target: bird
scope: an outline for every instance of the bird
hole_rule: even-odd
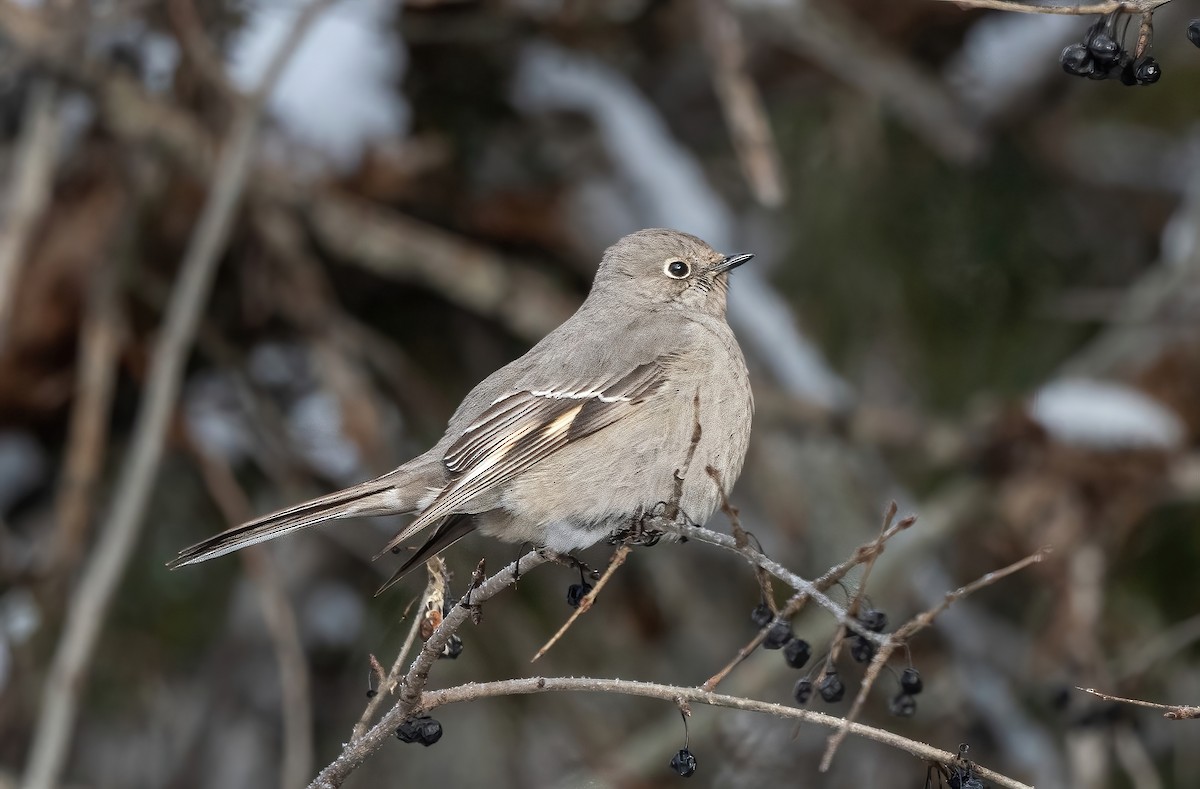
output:
[[[746,362],[725,314],[730,272],[752,258],[754,254],[722,254],[697,237],[676,230],[650,228],[623,237],[604,252],[589,294],[576,312],[523,355],[488,376],[470,391],[450,418],[445,434],[431,449],[381,476],[259,517],[182,550],[167,564],[174,568],[198,563],[328,521],[350,517],[411,514],[415,517],[378,553],[377,559],[432,526],[432,533],[378,592],[384,591],[421,563],[437,555],[473,531],[511,543],[529,543],[561,555],[584,549],[671,505],[694,523],[705,523],[740,475],[747,452],[754,404]]]

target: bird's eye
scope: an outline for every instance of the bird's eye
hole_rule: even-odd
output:
[[[690,273],[690,268],[688,264],[680,260],[671,260],[665,266],[664,271],[670,278],[681,279],[686,278]]]

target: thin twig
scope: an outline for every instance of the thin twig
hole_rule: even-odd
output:
[[[908,528],[916,522],[916,516],[908,516],[893,525],[881,535],[869,542],[859,546],[851,557],[837,566],[831,568],[813,582],[813,586],[823,592],[840,582],[853,568],[858,566],[895,535]],[[712,691],[721,682],[764,641],[772,624],[768,623],[719,671],[707,680],[702,686],[703,690]],[[810,598],[805,592],[796,592],[778,613],[778,619],[790,619],[801,611]]]
[[[83,552],[92,509],[95,486],[103,468],[109,430],[109,416],[117,375],[118,355],[122,339],[122,317],[119,304],[122,253],[97,262],[89,290],[84,318],[80,325],[78,374],[70,419],[70,429],[62,474],[55,503],[56,525],[48,565],[58,571],[69,573]],[[117,235],[121,237],[120,247],[127,247],[137,222],[127,215],[123,222],[125,226]]]
[[[660,699],[673,704],[694,703],[763,713],[831,728],[836,728],[846,725],[851,733],[906,751],[921,759],[943,763],[954,762],[956,755],[875,727],[857,723],[847,723],[839,718],[811,710],[728,695],[711,693],[699,688],[667,685],[628,680],[567,677],[546,678],[536,677],[481,683],[473,683],[422,693],[419,709],[428,711],[444,705],[488,698],[549,692],[597,692]],[[1023,783],[974,764],[975,775],[1005,789],[1033,789]]]
[[[1170,705],[1123,697],[1116,696],[1104,693],[1091,688],[1076,687],[1076,689],[1107,701],[1117,702],[1159,710],[1163,710],[1163,717],[1172,720],[1185,720],[1200,719],[1200,706],[1184,705]]]
[[[380,677],[380,685],[375,695],[371,698],[358,722],[353,726],[351,742],[361,739],[367,731],[371,721],[377,714],[384,701],[390,698],[399,686],[405,662],[415,643],[422,625],[422,616],[415,616],[402,646],[386,676]],[[418,610],[423,609],[433,589],[430,583],[426,588],[422,595]]]
[[[12,178],[3,230],[0,234],[0,349],[4,348],[8,340],[17,283],[27,249],[38,222],[49,201],[58,157],[59,129],[60,125],[55,86],[43,77],[34,82],[19,140],[13,153],[15,172]]]
[[[735,538],[706,528],[684,523],[664,523],[660,524],[663,531],[673,532],[685,537],[726,549],[739,555],[753,566],[762,568],[797,591],[802,592],[828,611],[838,623],[879,646],[887,642],[887,636],[867,630],[861,623],[846,614],[846,610],[831,599],[812,582],[805,579],[767,556],[752,546],[737,547]]]
[[[41,715],[37,723],[24,782],[26,789],[50,789],[59,783],[80,698],[104,618],[136,544],[161,458],[167,425],[177,399],[186,358],[213,281],[220,252],[225,247],[251,166],[263,103],[287,61],[314,19],[334,0],[315,0],[298,15],[294,26],[274,56],[261,83],[235,119],[214,174],[210,192],[191,239],[164,319],[165,325],[154,350],[149,375],[135,423],[130,453],[122,469],[111,509],[67,611],[63,632],[46,678]]]
[[[537,652],[532,658],[530,662],[535,662],[547,652],[561,638],[577,619],[589,610],[599,593],[620,566],[624,563],[631,551],[629,546],[624,544],[619,546],[614,553],[606,570],[593,589],[583,596],[578,605],[567,620],[560,628]]]
[[[417,712],[422,702],[422,692],[427,682],[429,672],[440,656],[449,639],[472,614],[472,607],[465,605],[453,605],[445,616],[441,624],[424,644],[402,681],[400,697],[389,711],[362,736],[346,744],[337,758],[323,769],[309,785],[309,789],[335,789],[376,750],[391,737],[398,726]],[[536,551],[531,551],[500,570],[477,587],[469,591],[472,605],[483,603],[510,586],[532,569],[549,561],[547,556]]]
[[[859,690],[842,727],[830,735],[819,769],[823,772],[827,771],[838,748],[849,732],[853,721],[860,712],[872,687],[893,653],[909,642],[914,635],[931,625],[935,618],[953,603],[1001,580],[1033,564],[1043,561],[1050,552],[1049,548],[1044,548],[999,570],[988,573],[968,584],[946,594],[937,605],[914,617],[894,631],[883,646],[879,648],[860,683]]]
[[[725,0],[705,0],[696,5],[702,43],[711,63],[711,78],[733,146],[745,179],[758,202],[767,207],[776,207],[783,203],[787,191],[780,156],[761,94],[747,72],[745,42],[739,21]]]
[[[1034,14],[1073,15],[1082,16],[1106,14],[1121,10],[1127,10],[1131,12],[1150,12],[1172,0],[1134,0],[1096,3],[1087,5],[1045,5],[1034,3],[1017,2],[1012,0],[942,0],[942,2],[950,2],[965,9],[982,9]]]

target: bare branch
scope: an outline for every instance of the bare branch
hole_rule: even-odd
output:
[[[859,691],[842,727],[830,736],[820,767],[821,772],[827,771],[838,748],[849,732],[851,723],[860,712],[869,693],[883,668],[896,650],[908,643],[915,634],[931,625],[935,618],[953,603],[967,596],[1033,564],[1043,561],[1050,551],[1045,548],[1035,553],[996,571],[988,573],[968,584],[946,594],[937,605],[911,619],[888,636],[885,644],[877,651],[860,684]]]
[[[376,750],[393,735],[396,728],[422,708],[422,695],[430,670],[441,654],[448,640],[473,613],[475,606],[488,600],[517,581],[518,577],[550,560],[547,556],[536,551],[532,551],[505,567],[478,586],[469,589],[470,606],[465,595],[460,604],[452,606],[438,627],[425,643],[402,681],[400,697],[389,711],[363,735],[346,744],[337,758],[322,770],[310,784],[308,789],[335,789]]]
[[[8,336],[17,283],[29,242],[51,195],[54,172],[57,165],[60,122],[54,85],[43,79],[35,83],[20,137],[13,155],[16,167],[6,208],[3,231],[0,235],[0,349],[4,349]]]
[[[957,759],[956,755],[884,730],[858,723],[850,723],[836,717],[804,708],[792,707],[735,696],[712,693],[699,688],[666,685],[628,680],[567,677],[552,678],[536,677],[481,683],[473,683],[422,693],[420,708],[427,711],[449,704],[502,696],[525,695],[547,692],[599,692],[659,699],[673,704],[692,703],[763,713],[831,728],[846,727],[849,732],[908,752],[919,758],[940,763],[949,763]],[[1032,789],[1026,785],[1006,776],[976,765],[975,772],[979,777],[1007,789]]]
[[[186,358],[213,281],[220,252],[226,244],[249,173],[264,99],[310,24],[334,0],[316,0],[299,14],[289,35],[276,54],[258,88],[236,118],[214,174],[210,192],[180,268],[180,274],[170,300],[161,337],[155,346],[149,376],[134,427],[131,449],[117,485],[113,506],[102,528],[100,539],[71,600],[61,637],[44,688],[42,711],[37,723],[24,783],[28,789],[50,789],[59,783],[82,690],[105,616],[134,548],[159,465],[168,423],[176,402]]]
[[[604,574],[597,582],[594,588],[590,591],[580,600],[579,604],[568,619],[552,637],[539,649],[530,662],[535,662],[541,657],[561,638],[577,619],[589,610],[599,593],[616,571],[626,560],[631,550],[628,545],[621,545],[616,550]]]
[[[1107,701],[1116,702],[1155,709],[1163,711],[1163,717],[1172,720],[1189,720],[1200,719],[1200,706],[1184,705],[1171,705],[1111,695],[1089,688],[1077,687],[1076,689]]]

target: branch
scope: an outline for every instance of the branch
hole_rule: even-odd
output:
[[[135,423],[129,456],[122,468],[111,510],[100,532],[99,541],[68,607],[65,624],[43,691],[42,715],[38,719],[24,782],[26,789],[50,789],[59,783],[88,669],[107,611],[135,546],[161,458],[168,421],[176,403],[186,359],[214,278],[219,255],[227,241],[251,167],[263,101],[310,24],[334,0],[315,0],[299,15],[287,39],[282,43],[258,88],[236,117],[215,171],[209,195],[191,239],[165,317],[165,325],[154,350],[149,375]]]
[[[587,678],[551,678],[537,677],[481,683],[473,683],[422,693],[419,708],[426,711],[450,704],[495,697],[553,692],[597,692],[659,699],[676,705],[680,701],[768,714],[831,728],[845,727],[853,734],[898,748],[919,758],[940,763],[953,763],[956,755],[884,730],[858,723],[849,723],[839,718],[816,711],[723,694],[712,693],[699,688],[667,685],[628,680]],[[998,773],[975,765],[974,772],[981,778],[1007,789],[1033,789],[1028,786]]]
[[[1163,711],[1163,717],[1172,720],[1189,720],[1200,719],[1200,706],[1184,705],[1170,705],[1123,697],[1106,694],[1091,688],[1084,688],[1076,686],[1076,689],[1107,701],[1122,703],[1156,709]]]
[[[308,789],[335,789],[376,750],[393,735],[398,726],[424,707],[422,692],[427,682],[430,670],[441,654],[448,640],[471,615],[477,607],[517,581],[519,576],[549,561],[548,557],[536,551],[531,551],[508,565],[476,587],[471,588],[461,601],[446,614],[442,622],[424,644],[402,682],[400,697],[389,711],[369,731],[346,744],[337,758],[322,770],[310,784]]]
[[[617,548],[603,576],[597,581],[596,586],[583,597],[569,618],[551,638],[539,649],[530,662],[535,662],[541,657],[559,640],[578,618],[588,611],[601,590],[608,582],[618,568],[623,565],[631,550],[629,545],[623,544]]]
[[[911,619],[888,636],[886,642],[874,656],[860,684],[859,691],[850,710],[839,729],[830,736],[820,767],[821,772],[827,771],[838,748],[851,729],[853,719],[859,714],[869,693],[883,668],[896,650],[908,643],[915,634],[930,626],[936,617],[955,602],[967,596],[1033,564],[1043,561],[1050,551],[1046,548],[996,571],[988,573],[968,584],[946,594],[937,605]]]
[[[17,283],[30,239],[39,220],[50,199],[55,168],[57,164],[60,123],[54,86],[43,78],[35,82],[19,140],[13,154],[15,165],[4,224],[5,228],[0,237],[0,351],[4,348],[8,339]]]
[[[838,623],[879,646],[887,642],[888,636],[867,630],[862,624],[848,614],[845,608],[832,600],[813,582],[807,580],[766,556],[755,547],[748,545],[739,547],[735,538],[706,528],[684,523],[661,522],[654,524],[655,528],[676,533],[687,538],[724,548],[741,556],[754,567],[761,568],[816,602],[832,614]]]
[[[1131,0],[1127,2],[1105,2],[1086,5],[1046,5],[1005,0],[940,0],[944,2],[950,2],[964,9],[982,9],[1035,14],[1072,15],[1084,16],[1093,15],[1101,15],[1119,11],[1134,13],[1149,13],[1172,0]]]

